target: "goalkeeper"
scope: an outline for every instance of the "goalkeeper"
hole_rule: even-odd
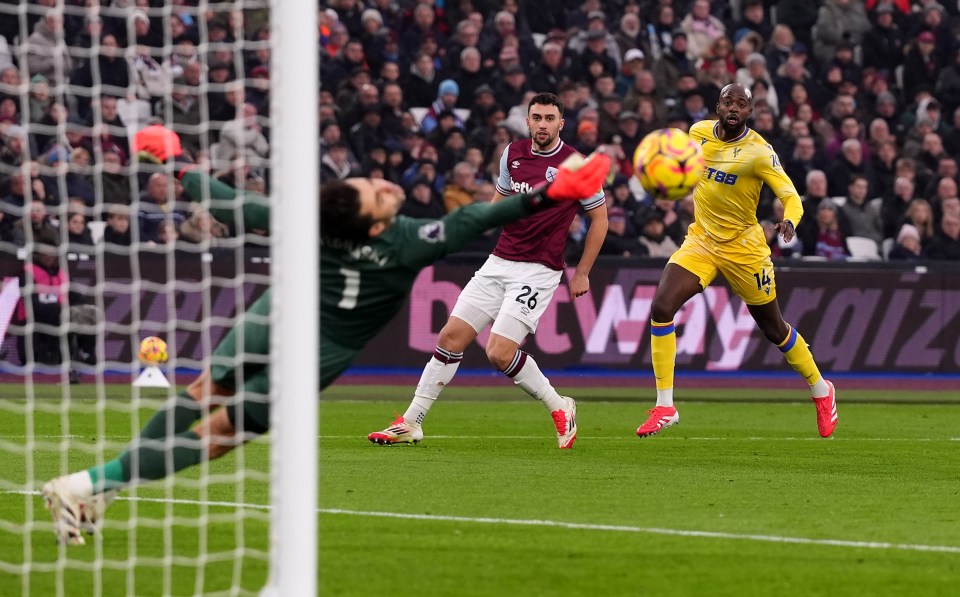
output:
[[[562,165],[553,182],[495,203],[467,205],[438,220],[414,219],[397,215],[404,198],[401,188],[387,181],[357,178],[325,183],[320,189],[320,387],[325,388],[345,370],[362,349],[400,310],[419,271],[450,253],[459,250],[488,229],[514,221],[549,206],[554,201],[576,200],[594,193],[609,172],[609,158],[597,152],[585,160],[577,156]],[[60,541],[76,546],[85,542],[81,532],[94,533],[108,504],[120,489],[137,482],[160,479],[206,460],[219,458],[237,446],[265,433],[269,427],[269,290],[250,306],[241,324],[231,329],[214,350],[211,367],[152,416],[138,435],[118,457],[101,465],[51,480],[43,486],[42,493]],[[210,212],[218,219],[232,224],[237,200],[242,200],[243,229],[269,229],[269,212],[265,198],[251,194],[239,195],[232,189],[190,169],[179,174],[189,198],[200,201],[207,193],[212,200]]]

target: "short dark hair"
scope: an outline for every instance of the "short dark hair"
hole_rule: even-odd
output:
[[[861,173],[852,173],[849,178],[848,182],[848,186],[853,184],[858,181],[861,180],[865,181],[869,183],[869,178],[865,175]]]
[[[532,98],[528,106],[528,112],[533,105],[552,105],[558,108],[560,117],[564,118],[564,107],[562,103],[556,95],[552,93],[542,92],[544,93],[539,93]]]
[[[374,222],[372,216],[360,214],[360,202],[358,189],[348,183],[338,180],[334,180],[322,184],[320,191],[320,234],[322,239],[333,239],[359,243],[369,239],[369,231]]]

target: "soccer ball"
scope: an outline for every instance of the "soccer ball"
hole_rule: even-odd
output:
[[[168,359],[167,343],[159,337],[151,336],[142,340],[140,344],[139,358],[142,363],[149,365],[155,365],[161,363],[165,363]]]
[[[655,198],[679,200],[689,195],[701,180],[705,166],[705,161],[699,144],[682,130],[674,128],[666,128],[654,131],[645,136],[637,148],[633,158],[634,172],[644,189]]]

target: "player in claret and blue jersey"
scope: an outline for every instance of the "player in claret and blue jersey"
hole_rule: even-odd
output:
[[[717,107],[718,120],[699,121],[690,128],[689,135],[701,144],[707,166],[703,180],[694,190],[695,220],[690,226],[685,240],[664,269],[651,309],[651,351],[657,390],[657,402],[648,419],[636,432],[641,437],[652,435],[678,422],[679,415],[673,403],[673,395],[676,343],[673,317],[686,301],[709,286],[718,273],[723,274],[732,289],[744,302],[766,338],[778,346],[788,362],[809,384],[816,408],[819,434],[824,437],[830,436],[837,424],[837,411],[833,384],[823,379],[806,343],[796,330],[783,320],[776,298],[775,276],[769,248],[756,216],[761,187],[766,183],[785,206],[784,220],[775,226],[786,242],[791,240],[802,215],[801,200],[793,184],[784,172],[776,154],[760,135],[745,125],[752,112],[751,93],[740,84],[731,84],[722,89]]]
[[[560,396],[540,370],[532,356],[519,348],[526,336],[533,333],[559,285],[563,269],[563,254],[570,225],[577,211],[575,202],[554,205],[532,216],[505,226],[493,253],[464,289],[439,337],[434,354],[426,366],[407,411],[384,430],[368,434],[369,441],[385,445],[420,441],[423,437],[422,422],[441,391],[454,377],[466,348],[485,327],[492,325],[485,351],[490,362],[531,396],[543,403],[552,417],[560,449],[572,448],[577,433],[575,400]],[[526,192],[537,185],[554,180],[561,162],[578,153],[558,137],[563,125],[563,105],[554,94],[542,93],[533,97],[528,106],[527,124],[531,138],[510,143],[502,153],[497,190],[500,198],[519,192]],[[604,194],[599,184],[581,197],[580,203],[590,222],[583,253],[570,284],[571,298],[580,297],[589,290],[589,274],[607,232],[607,218]]]

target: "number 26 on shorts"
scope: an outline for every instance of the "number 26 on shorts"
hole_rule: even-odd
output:
[[[515,299],[515,301],[531,309],[535,309],[538,301],[539,291],[535,291],[531,286],[525,285],[521,287],[521,292]]]

